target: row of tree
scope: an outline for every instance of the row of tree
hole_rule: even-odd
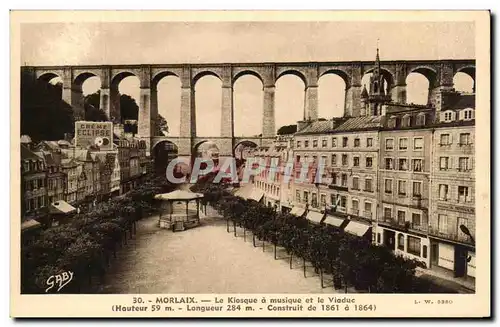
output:
[[[418,261],[394,255],[392,251],[385,247],[372,244],[369,240],[351,235],[333,226],[322,224],[314,224],[305,219],[288,214],[280,213],[253,200],[245,200],[235,196],[219,185],[205,181],[194,186],[193,190],[204,193],[203,203],[211,205],[226,219],[228,233],[231,223],[236,237],[236,227],[243,228],[245,239],[247,231],[252,231],[254,247],[259,243],[264,247],[267,242],[273,244],[276,260],[276,247],[283,247],[289,255],[291,269],[294,257],[302,259],[305,277],[307,263],[312,264],[315,272],[321,276],[321,285],[324,285],[324,275],[332,275],[333,286],[337,289],[343,289],[347,292],[348,287],[352,287],[361,292],[384,293],[422,293],[449,292],[415,275],[416,268],[421,265]]]
[[[125,244],[136,232],[136,222],[143,217],[147,216],[157,210],[158,206],[154,199],[155,194],[172,191],[174,187],[163,178],[150,178],[135,189],[122,196],[113,198],[106,202],[98,203],[94,209],[86,213],[77,215],[70,223],[42,231],[34,241],[21,247],[21,293],[26,294],[45,293],[49,286],[47,282],[49,277],[69,271],[73,273],[73,280],[62,289],[58,291],[58,287],[51,288],[49,292],[70,293],[89,293],[96,284],[92,282],[97,278],[102,279],[112,260],[116,255],[117,249]]]

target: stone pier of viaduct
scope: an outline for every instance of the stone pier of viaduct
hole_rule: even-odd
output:
[[[289,74],[297,75],[304,83],[305,100],[304,109],[306,120],[318,119],[318,81],[321,76],[328,73],[336,74],[344,80],[346,86],[344,115],[354,117],[360,115],[362,85],[361,80],[364,74],[370,72],[374,66],[374,61],[365,62],[354,61],[348,62],[252,63],[192,64],[165,64],[70,66],[26,66],[21,69],[32,70],[32,75],[39,79],[50,80],[55,77],[61,77],[63,84],[62,98],[75,108],[75,117],[80,120],[83,116],[83,103],[82,84],[88,78],[95,76],[101,79],[100,106],[112,120],[118,119],[120,115],[118,86],[121,80],[128,76],[138,76],[140,84],[138,136],[146,140],[150,150],[163,141],[170,141],[176,145],[180,156],[189,156],[195,151],[197,146],[206,141],[216,142],[221,156],[231,156],[237,144],[243,141],[250,141],[258,145],[266,145],[274,138],[276,129],[275,122],[275,84],[280,77]],[[393,102],[406,103],[406,78],[410,73],[419,72],[429,80],[429,103],[440,109],[440,91],[453,89],[453,78],[456,72],[463,72],[475,79],[475,60],[414,60],[412,61],[381,61],[381,71],[387,84],[387,88]],[[234,136],[233,85],[238,78],[248,74],[255,76],[263,83],[263,99],[262,136],[253,138],[239,138]],[[220,137],[198,137],[196,131],[196,117],[194,89],[196,83],[202,76],[210,75],[218,77],[222,83],[222,108]],[[173,75],[179,77],[181,82],[180,137],[168,137],[156,135],[155,118],[158,114],[157,86],[162,77]]]

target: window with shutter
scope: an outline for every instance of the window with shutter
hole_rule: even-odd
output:
[[[447,233],[448,227],[448,216],[445,214],[439,214],[438,217],[438,229],[440,233]]]
[[[357,177],[353,177],[352,181],[353,185],[352,183],[353,186],[351,187],[355,190],[359,190],[359,178]]]
[[[414,138],[413,141],[414,141],[413,148],[415,150],[422,150],[423,148],[423,138]]]
[[[386,207],[384,207],[384,218],[387,220],[392,219],[392,208]]]
[[[448,198],[448,185],[444,184],[440,184],[439,187],[439,199],[443,201],[446,201]]]

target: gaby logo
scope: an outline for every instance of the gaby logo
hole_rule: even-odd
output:
[[[70,271],[69,271],[59,274],[50,276],[47,280],[46,284],[50,286],[45,290],[46,293],[50,290],[55,287],[58,287],[56,292],[58,292],[64,287],[71,282],[72,279],[74,274]]]
[[[251,177],[259,175],[264,176],[270,182],[276,181],[279,175],[283,176],[283,182],[288,183],[293,177],[294,183],[322,183],[322,177],[325,173],[325,167],[323,164],[294,162],[295,161],[280,162],[279,158],[271,158],[271,160],[267,160],[263,158],[248,158],[245,164],[237,169],[237,163],[235,158],[232,157],[224,159],[221,164],[215,164],[212,159],[196,158],[191,169],[188,161],[182,158],[175,158],[167,165],[166,176],[169,181],[174,184],[191,183],[196,183],[201,177],[211,173],[217,173],[212,183],[219,183],[223,180],[233,183],[250,183]],[[179,167],[186,167],[183,175],[176,174],[182,169]]]

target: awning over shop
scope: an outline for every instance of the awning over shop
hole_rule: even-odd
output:
[[[253,188],[251,187],[245,187],[237,189],[236,189],[234,193],[233,194],[238,197],[245,199],[248,199],[252,192]]]
[[[49,208],[49,212],[52,214],[67,214],[71,213],[76,212],[76,208],[71,205],[65,201],[63,200],[58,200],[60,201],[53,202]]]
[[[307,214],[306,218],[311,221],[315,223],[320,223],[323,218],[324,214],[322,213],[317,212],[313,211],[309,211]]]
[[[31,220],[24,221],[21,225],[21,231],[24,231],[33,229],[41,226],[41,224],[37,221],[33,219],[29,219]]]
[[[324,221],[325,224],[332,225],[332,226],[341,227],[345,220],[344,218],[335,217],[330,215],[327,215]]]
[[[371,225],[369,225],[354,221],[351,220],[344,229],[347,232],[354,235],[359,236],[361,237],[365,235],[371,227]]]
[[[258,202],[261,200],[264,195],[264,192],[262,190],[256,189],[252,189],[252,191],[249,196],[248,199],[254,200]]]
[[[299,206],[295,206],[291,209],[290,214],[294,215],[298,217],[300,217],[304,215],[306,209],[305,208],[297,207]]]

